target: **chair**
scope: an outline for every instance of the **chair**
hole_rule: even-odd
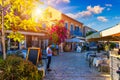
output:
[[[89,67],[92,67],[93,61],[93,59],[97,56],[95,54],[91,54],[88,61],[89,61]]]
[[[109,63],[110,65],[110,60],[106,59],[104,59],[101,64],[99,64],[98,70],[101,72],[108,72],[109,73],[110,72],[110,68]]]

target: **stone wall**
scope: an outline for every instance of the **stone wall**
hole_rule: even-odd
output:
[[[110,63],[110,68],[111,80],[119,80],[119,75],[117,73],[118,68],[119,70],[120,64],[120,59],[118,57],[114,56],[110,56],[111,63],[110,61],[111,65]]]

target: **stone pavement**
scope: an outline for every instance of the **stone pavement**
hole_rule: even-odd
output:
[[[77,53],[67,52],[65,53],[59,53],[61,54],[57,56],[53,56],[52,58],[52,62],[51,67],[52,71],[51,72],[47,72],[46,77],[45,76],[44,80],[110,80],[109,76],[106,77],[106,76],[99,75],[101,74],[97,72],[90,68],[89,69],[88,62],[85,60],[84,53]]]

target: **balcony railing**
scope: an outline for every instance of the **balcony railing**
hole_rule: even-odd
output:
[[[76,30],[73,30],[75,31],[71,30],[70,33],[72,35],[78,36],[82,37],[83,36],[81,31],[79,30],[80,31]]]

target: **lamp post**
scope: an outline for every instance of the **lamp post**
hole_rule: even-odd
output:
[[[2,22],[1,20],[2,24],[1,26],[2,26],[1,34],[3,35],[1,36],[2,42],[2,47],[3,57],[4,61],[6,59],[6,55],[5,44],[5,39],[4,26],[4,9],[3,4],[4,6],[4,0],[2,0]]]

